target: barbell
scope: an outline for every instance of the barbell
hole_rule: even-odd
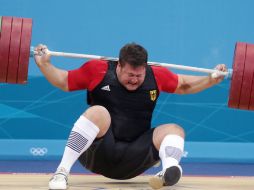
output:
[[[24,84],[27,82],[28,72],[29,58],[34,56],[37,52],[30,46],[32,34],[32,18],[22,18],[6,16],[0,16],[0,82],[3,83]],[[253,80],[254,70],[254,44],[252,44],[241,42],[237,42],[235,46],[233,65],[233,69],[229,69],[228,72],[224,72],[213,69],[209,69],[165,63],[155,62],[148,62],[149,65],[160,66],[177,69],[208,73],[215,77],[223,75],[231,80],[230,90],[228,102],[228,106],[232,108],[248,110],[254,110],[254,84]],[[68,53],[64,52],[48,51],[48,53],[53,56],[60,56],[78,58],[110,60],[116,61],[119,59],[117,58],[86,54]]]

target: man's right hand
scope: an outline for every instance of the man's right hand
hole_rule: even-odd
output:
[[[34,48],[34,59],[37,65],[40,67],[46,64],[50,63],[50,54],[46,52],[48,52],[48,49],[46,45],[40,44],[38,46]]]
[[[49,51],[47,47],[47,46],[41,44],[34,48],[34,59],[39,68],[43,74],[46,78],[52,85],[57,87],[64,91],[68,91],[68,71],[55,67],[50,61],[50,54],[47,52]]]

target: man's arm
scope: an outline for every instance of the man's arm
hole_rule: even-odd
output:
[[[68,71],[57,68],[53,65],[50,62],[50,55],[46,53],[44,53],[48,50],[46,46],[44,45],[39,45],[34,49],[37,53],[34,57],[36,63],[41,71],[49,82],[54,86],[55,86],[64,91],[69,91],[68,88]]]
[[[199,92],[215,85],[219,83],[223,80],[223,79],[225,77],[221,76],[217,78],[212,78],[211,75],[207,76],[198,76],[184,75],[180,75],[179,73],[178,78],[178,85],[175,91],[176,94],[190,94]],[[224,64],[221,64],[216,66],[216,69],[224,72],[228,70]]]

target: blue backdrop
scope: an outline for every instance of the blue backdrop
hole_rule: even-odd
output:
[[[231,69],[235,43],[238,41],[254,43],[254,27],[252,23],[254,16],[254,1],[250,0],[141,0],[130,0],[126,1],[118,0],[77,0],[73,1],[55,0],[34,1],[30,0],[1,0],[0,15],[7,16],[27,17],[33,19],[33,27],[32,46],[41,43],[45,44],[52,50],[112,56],[118,56],[118,51],[125,43],[132,42],[140,43],[149,51],[149,61],[169,62],[179,64],[208,68],[212,68],[219,63],[224,63]],[[62,153],[65,141],[74,122],[86,108],[86,91],[66,93],[52,87],[43,77],[33,60],[30,58],[29,75],[29,83],[25,85],[0,84],[0,159],[47,159],[58,158]],[[160,98],[153,117],[153,127],[163,123],[174,122],[179,124],[185,128],[187,136],[187,142],[185,156],[187,160],[229,161],[240,162],[254,162],[254,136],[253,121],[254,112],[226,108],[230,81],[226,80],[221,84],[198,94],[185,96],[162,94]],[[78,67],[86,60],[63,58],[52,58],[53,63],[58,67],[66,69],[73,69]],[[44,151],[44,155],[34,155],[31,151],[33,147]],[[178,73],[184,72],[173,70]]]

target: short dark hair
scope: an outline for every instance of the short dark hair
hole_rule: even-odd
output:
[[[148,59],[148,55],[147,50],[140,45],[139,45],[135,43],[129,43],[127,44],[121,48],[119,55],[119,62],[121,65],[125,65],[127,63],[134,67],[142,66],[146,66],[147,64]]]

